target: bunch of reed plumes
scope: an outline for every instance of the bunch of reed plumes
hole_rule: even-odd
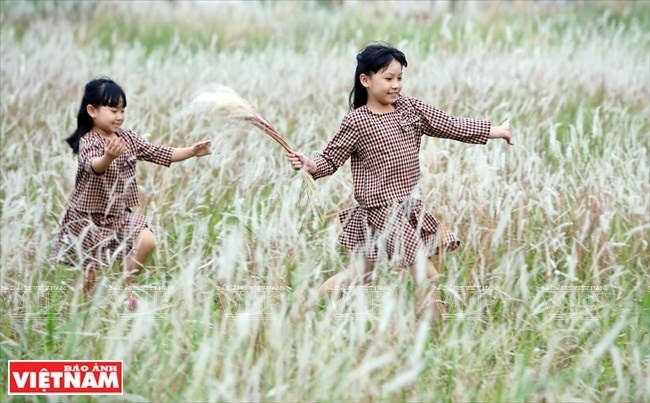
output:
[[[226,118],[245,121],[257,128],[280,144],[287,152],[294,152],[293,148],[262,114],[246,100],[231,88],[223,85],[217,84],[205,89],[198,93],[192,102],[191,107],[192,111],[200,111],[216,117]],[[301,170],[310,204],[314,209],[319,219],[322,221],[322,214],[320,202],[313,177],[305,169]]]

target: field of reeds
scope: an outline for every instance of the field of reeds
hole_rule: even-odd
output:
[[[650,248],[650,139],[650,3],[641,1],[599,2],[407,2],[191,2],[35,2],[1,1],[0,6],[1,241],[0,394],[6,400],[7,359],[124,359],[124,401],[650,401]],[[351,289],[340,301],[314,301],[317,286],[329,276],[356,263],[336,242],[340,231],[336,213],[354,204],[349,164],[316,184],[323,216],[321,221],[306,196],[302,176],[289,167],[283,148],[251,126],[192,111],[189,107],[196,92],[214,83],[228,85],[252,103],[296,149],[314,156],[336,131],[346,109],[358,51],[370,40],[390,41],[407,55],[403,94],[415,96],[455,115],[511,121],[515,147],[496,140],[477,147],[440,139],[424,139],[421,154],[424,205],[460,237],[463,246],[436,263],[441,272],[445,317],[433,326],[417,317],[411,277],[381,263],[373,286]],[[140,211],[159,225],[156,253],[137,284],[138,310],[129,313],[116,302],[123,295],[119,267],[104,270],[91,301],[84,300],[79,284],[80,270],[50,263],[51,245],[74,185],[76,161],[64,139],[73,130],[85,82],[107,74],[123,86],[128,99],[126,126],[156,143],[185,147],[205,138],[213,141],[213,155],[163,167],[139,162]],[[68,396],[37,399],[69,402]],[[115,400],[95,395],[93,401]]]

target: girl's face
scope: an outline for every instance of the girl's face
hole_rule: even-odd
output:
[[[399,96],[402,86],[402,74],[403,66],[397,60],[393,60],[384,71],[381,70],[369,76],[363,74],[359,77],[361,82],[367,90],[368,94],[368,104],[379,106],[386,106],[394,104]]]
[[[89,114],[93,119],[93,130],[97,131],[100,135],[109,136],[117,131],[120,127],[124,120],[124,112],[125,112],[122,101],[116,106],[100,106],[96,108],[91,105],[86,106]]]

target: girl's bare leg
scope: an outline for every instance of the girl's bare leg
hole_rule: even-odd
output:
[[[419,311],[427,315],[431,315],[432,320],[437,321],[442,318],[442,300],[441,293],[439,289],[440,280],[440,276],[433,263],[431,260],[427,259],[425,276],[419,273],[415,265],[412,268],[413,273],[416,283],[416,299],[419,305]]]
[[[84,274],[84,284],[83,288],[84,296],[87,297],[91,294],[93,287],[94,289],[95,277],[95,271],[93,270],[86,270]]]
[[[326,282],[321,285],[319,289],[319,298],[329,293],[330,291],[350,286],[355,279],[359,279],[363,285],[369,284],[371,280],[374,264],[364,257],[364,262],[363,269],[360,270],[354,266],[329,278]]]
[[[135,281],[137,275],[141,272],[144,265],[155,249],[156,241],[152,232],[148,228],[144,228],[137,237],[132,252],[128,258],[125,267],[125,272],[127,275],[125,282],[127,286],[132,285]]]

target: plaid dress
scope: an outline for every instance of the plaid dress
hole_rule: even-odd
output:
[[[454,234],[447,231],[435,217],[424,210],[420,198],[419,182],[420,176],[419,154],[422,135],[447,138],[467,143],[483,144],[487,142],[491,126],[490,121],[454,117],[417,99],[409,97],[398,97],[395,111],[383,114],[375,114],[364,105],[351,112],[343,119],[338,132],[315,161],[317,169],[313,176],[315,180],[332,174],[350,157],[356,206],[340,212],[339,217],[343,231],[338,241],[349,250],[363,254],[372,262],[383,256],[401,266],[412,265],[420,254],[430,258],[441,248],[456,249],[460,243]]]
[[[78,157],[78,165],[74,191],[57,235],[52,258],[58,262],[74,266],[79,265],[87,270],[93,270],[103,266],[107,266],[125,257],[132,248],[134,240],[144,228],[154,229],[149,220],[143,215],[132,213],[131,208],[139,204],[135,169],[137,160],[144,160],[168,167],[171,163],[172,148],[151,144],[128,129],[119,129],[116,134],[126,140],[125,152],[115,159],[104,173],[96,175],[91,166],[91,160],[104,155],[105,141],[98,133],[91,131],[80,138]]]

